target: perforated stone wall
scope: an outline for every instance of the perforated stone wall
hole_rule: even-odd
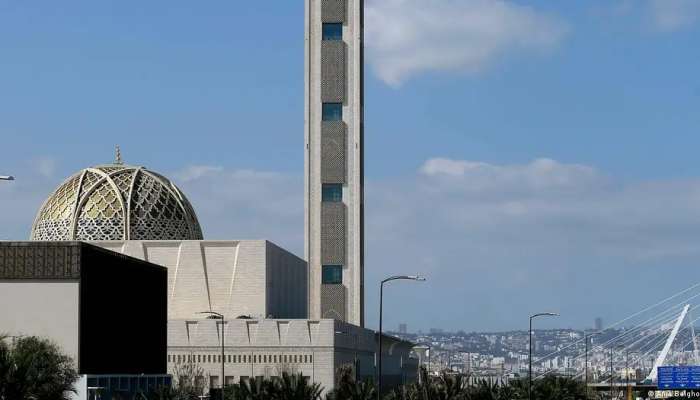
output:
[[[323,102],[330,102],[343,103],[345,100],[345,93],[346,79],[345,75],[346,63],[345,58],[346,46],[343,41],[322,41],[321,52],[321,94]]]
[[[346,245],[345,241],[346,221],[346,207],[344,203],[323,203],[321,209],[321,252],[322,264],[336,264],[345,265],[346,261],[345,252]]]
[[[330,318],[344,321],[346,318],[346,289],[344,285],[340,284],[322,284],[321,289],[321,308],[322,318]]]
[[[321,177],[322,183],[346,183],[346,126],[344,122],[340,121],[328,121],[322,123],[321,148]]]
[[[346,0],[322,0],[321,8],[322,12],[322,22],[346,22]]]

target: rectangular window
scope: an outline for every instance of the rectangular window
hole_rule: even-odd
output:
[[[322,265],[322,284],[342,284],[342,265]]]
[[[338,41],[342,40],[342,32],[343,34],[342,27],[343,29],[342,23],[323,23],[322,30],[322,40],[327,41]]]
[[[322,103],[322,121],[342,121],[342,103]]]
[[[341,202],[343,193],[342,184],[322,184],[322,202]]]

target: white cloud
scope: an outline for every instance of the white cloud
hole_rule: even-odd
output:
[[[426,161],[420,169],[422,174],[429,177],[442,178],[459,178],[465,182],[469,182],[468,188],[484,191],[488,188],[500,190],[506,187],[513,188],[525,185],[538,189],[547,188],[560,188],[567,187],[580,188],[582,184],[587,186],[602,180],[598,172],[589,166],[573,164],[562,164],[550,159],[544,158],[537,159],[527,165],[495,165],[486,163],[442,158],[434,158]]]
[[[382,276],[404,272],[421,272],[430,277],[425,288],[393,288],[396,292],[384,306],[397,310],[423,310],[426,325],[469,329],[473,320],[478,328],[512,328],[515,321],[537,308],[555,308],[565,314],[558,324],[580,327],[597,315],[608,316],[606,309],[613,302],[620,313],[636,311],[632,305],[623,304],[626,297],[620,288],[629,287],[640,296],[637,306],[665,296],[668,291],[685,287],[689,279],[698,281],[694,271],[700,260],[700,180],[628,182],[619,182],[593,167],[541,159],[522,164],[502,165],[466,160],[434,158],[423,163],[418,175],[399,181],[370,181],[366,190],[368,282],[374,282]],[[444,314],[428,312],[426,304],[456,304]],[[385,321],[389,327],[411,316],[398,315]],[[367,291],[369,305],[377,301],[373,291]],[[368,320],[375,320],[374,309],[368,309]]]
[[[649,0],[649,8],[655,28],[663,32],[668,32],[675,31],[689,27],[700,21],[700,1],[696,0]]]
[[[199,179],[206,175],[218,172],[222,172],[223,168],[219,166],[197,165],[193,165],[187,167],[181,171],[176,174],[177,178],[183,181],[190,181],[194,180]]]
[[[511,327],[532,309],[555,308],[564,314],[558,323],[579,327],[598,315],[606,316],[611,303],[619,313],[636,311],[639,304],[686,286],[688,281],[697,281],[697,266],[700,262],[700,179],[622,182],[593,167],[543,158],[520,164],[502,164],[434,157],[426,161],[418,170],[402,178],[366,180],[366,286],[368,326],[376,320],[377,282],[386,275],[397,273],[425,273],[429,280],[421,285],[396,285],[385,299],[385,308],[395,310],[384,320],[390,327],[401,321],[418,324],[412,315],[419,312],[422,327],[497,329]],[[299,174],[213,167],[209,168],[188,168],[169,174],[193,203],[208,239],[269,239],[299,255],[303,255],[303,177]],[[35,174],[0,187],[0,228],[0,239],[25,239],[40,203],[60,182]]]
[[[380,79],[393,86],[397,86],[410,77],[428,71],[459,71],[474,73],[482,70],[496,60],[513,51],[545,50],[558,46],[567,32],[566,24],[556,17],[544,14],[532,8],[501,0],[374,0],[366,6],[366,32],[369,61]]]

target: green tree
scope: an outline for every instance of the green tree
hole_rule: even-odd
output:
[[[297,374],[289,374],[285,372],[281,375],[281,379],[273,381],[274,392],[273,393],[272,399],[285,400],[320,400],[322,389],[319,383],[310,383],[301,373]]]
[[[238,400],[265,400],[274,396],[274,387],[271,381],[264,378],[257,378],[253,377],[239,384],[234,386],[233,395],[234,393],[233,399]]]
[[[77,393],[74,385],[79,377],[71,357],[62,353],[58,346],[49,340],[35,337],[22,337],[9,344],[6,337],[0,337],[0,400],[32,399],[41,400],[58,400],[69,399],[71,395]]]
[[[467,400],[468,390],[466,377],[462,375],[451,374],[446,372],[441,373],[439,377],[430,377],[424,369],[420,371],[421,377],[420,382],[402,386],[396,389],[386,396],[386,400]]]
[[[335,389],[331,391],[327,396],[327,400],[375,400],[377,396],[376,389],[373,381],[356,381],[355,376],[355,372],[352,366],[342,366],[337,372],[339,377]]]
[[[566,377],[547,376],[543,378],[536,380],[533,386],[533,399],[542,400],[584,400],[586,391],[585,385],[581,381]]]
[[[272,379],[262,378],[252,378],[238,384],[230,385],[225,387],[224,395],[226,400],[317,400],[321,398],[322,389],[318,383],[309,383],[307,379],[300,373],[294,374],[286,372],[282,372],[281,376]]]

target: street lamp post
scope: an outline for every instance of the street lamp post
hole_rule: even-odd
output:
[[[220,387],[221,391],[220,395],[220,399],[224,400],[224,392],[225,370],[225,343],[224,339],[225,329],[225,322],[224,315],[220,313],[212,311],[203,311],[196,314],[206,314],[216,319],[220,319],[222,327],[221,330],[221,380]]]
[[[422,379],[423,378],[422,371],[426,364],[425,359],[426,355],[428,358],[428,363],[427,370],[429,376],[429,370],[430,366],[429,364],[430,356],[430,352],[431,346],[427,343],[421,343],[413,348],[416,349],[424,350],[424,356],[419,356],[420,368],[419,367],[418,383],[424,383]]]
[[[427,372],[427,376],[429,380],[430,378],[431,358],[432,352],[431,345],[429,344],[425,345],[428,347],[428,359]]]
[[[610,375],[611,373],[610,380],[610,399],[612,400],[613,399],[614,385],[614,381],[613,360],[613,346],[611,346],[610,349]]]
[[[383,311],[383,290],[384,284],[390,281],[397,280],[402,280],[425,281],[424,277],[417,275],[407,276],[409,275],[398,275],[389,277],[381,281],[380,286],[380,299],[379,322],[379,329],[378,352],[378,382],[377,399],[381,400],[382,384],[382,333]]]
[[[596,336],[601,334],[601,332],[596,332],[589,334],[585,335],[585,384],[586,398],[588,398],[588,382],[589,378],[588,371],[588,351],[589,341],[592,336]]]
[[[625,373],[626,375],[626,393],[629,392],[630,388],[629,372],[629,349],[626,349]]]
[[[533,334],[532,327],[532,322],[534,318],[542,316],[557,316],[560,314],[548,312],[543,313],[538,313],[534,314],[529,317],[529,332],[528,330],[529,338],[529,355],[528,390],[528,399],[532,400],[532,339]]]

